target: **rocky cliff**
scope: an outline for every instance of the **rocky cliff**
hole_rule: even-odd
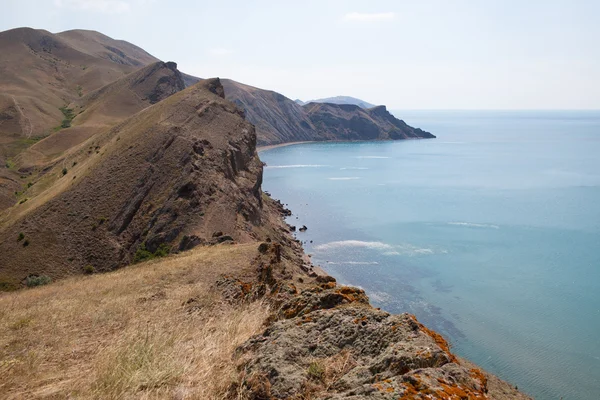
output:
[[[385,105],[366,109],[354,104],[310,103],[302,105],[276,92],[256,88],[229,80],[224,80],[226,98],[236,104],[245,111],[246,118],[256,126],[258,145],[268,145],[299,141],[348,140],[394,140],[412,138],[436,138],[431,133],[412,127],[397,119],[386,110]]]

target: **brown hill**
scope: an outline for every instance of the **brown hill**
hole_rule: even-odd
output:
[[[256,126],[258,145],[270,145],[288,142],[334,140],[394,140],[412,138],[436,138],[431,133],[412,127],[388,113],[384,105],[366,109],[352,104],[312,103],[302,105],[276,92],[260,89],[229,80],[223,80],[226,98],[235,103],[245,111],[246,118]]]
[[[97,89],[106,85],[143,66],[158,60],[141,49],[125,41],[114,40],[97,32],[78,30],[53,34],[47,31],[28,28],[20,28],[0,32],[0,115],[0,210],[6,209],[17,201],[15,194],[22,192],[22,185],[32,183],[28,178],[15,170],[20,167],[15,157],[36,142],[58,130],[67,117],[63,111],[68,104]],[[28,166],[41,164],[48,161],[48,154],[56,154],[65,150],[63,134],[54,141],[61,142],[57,146],[45,144],[39,148],[40,153],[34,152],[20,158]],[[88,131],[82,133],[74,129],[69,132],[70,139],[66,142],[80,142],[95,132]]]
[[[19,28],[0,33],[0,51],[3,55],[0,61],[0,125],[0,133],[29,137],[47,136],[54,127],[58,126],[64,117],[59,108],[75,100],[84,94],[101,87],[144,65],[158,60],[137,47],[126,42],[113,40],[96,32],[88,31],[71,31],[55,34],[42,30],[27,28]]]
[[[14,158],[15,166],[21,171],[30,171],[36,167],[41,168],[51,163],[59,162],[66,152],[96,134],[105,130],[147,107],[185,88],[182,77],[175,63],[164,63],[159,61],[135,71],[99,89],[95,90],[66,106],[66,110],[73,115],[69,128],[61,129],[33,145]]]
[[[98,270],[110,270],[130,263],[135,257],[180,248],[212,240],[213,233],[219,231],[239,241],[246,241],[256,235],[254,228],[262,223],[262,199],[261,195],[262,167],[255,150],[255,135],[253,126],[244,120],[239,110],[232,104],[222,99],[223,89],[218,79],[204,81],[143,110],[107,132],[95,136],[63,162],[70,170],[56,168],[48,174],[58,177],[54,184],[31,200],[7,210],[0,218],[0,274],[6,285],[17,284],[29,275],[40,274],[58,277],[80,272],[88,265]]]

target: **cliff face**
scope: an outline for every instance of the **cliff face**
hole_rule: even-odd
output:
[[[240,107],[245,113],[246,118],[256,126],[258,144],[263,145],[299,141],[308,141],[315,140],[315,128],[302,107],[295,102],[276,92],[259,89],[230,80],[223,80],[226,98]]]
[[[367,109],[351,104],[311,103],[303,105],[275,92],[260,89],[229,80],[224,80],[225,94],[227,99],[233,102],[243,109],[248,120],[256,126],[258,145],[267,145],[299,141],[343,140],[395,140],[411,138],[434,138],[435,136],[420,129],[411,127],[402,121],[397,119],[386,110],[385,106],[379,106]]]

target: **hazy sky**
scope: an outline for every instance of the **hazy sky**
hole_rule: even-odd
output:
[[[394,109],[600,109],[600,1],[506,0],[491,1],[459,0],[370,1],[336,0],[303,1],[99,0],[2,0],[0,30],[28,26],[56,32],[78,28],[96,30],[115,38],[132,42],[160,59],[176,61],[181,71],[201,77],[227,77],[258,87],[275,90],[291,98],[309,99],[339,95],[350,95]]]

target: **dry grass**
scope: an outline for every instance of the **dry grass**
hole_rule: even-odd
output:
[[[262,303],[233,306],[223,302],[220,295],[211,290],[212,283],[222,273],[242,273],[250,267],[250,262],[256,254],[256,244],[196,249],[185,254],[142,264],[107,274],[69,279],[46,286],[0,296],[0,397],[9,399],[26,398],[102,398],[111,399],[134,398],[221,399],[238,376],[232,361],[232,353],[237,346],[261,330],[269,309]]]

